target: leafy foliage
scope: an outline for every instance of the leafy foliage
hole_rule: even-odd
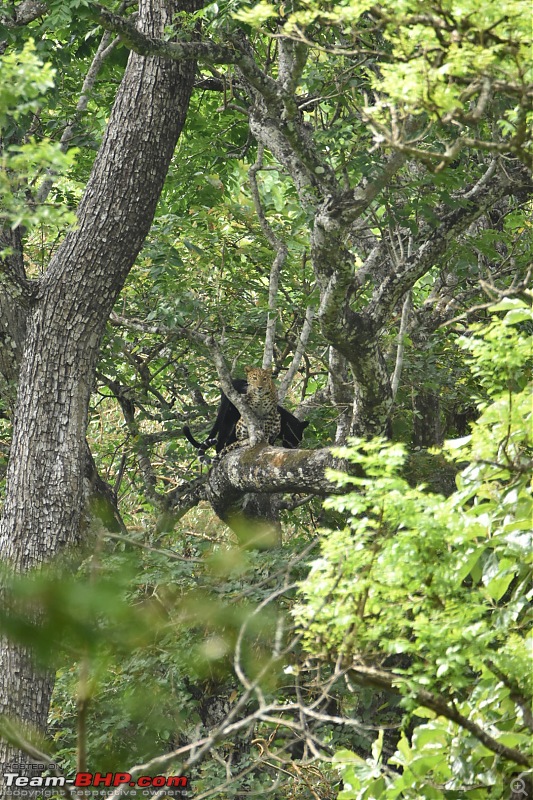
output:
[[[372,123],[377,141],[398,144],[398,127],[408,116],[446,123],[442,129],[444,148],[427,145],[422,132],[412,139],[412,150],[437,166],[443,155],[448,162],[465,147],[477,147],[498,150],[498,145],[485,141],[486,133],[481,122],[492,89],[498,93],[498,123],[505,145],[519,152],[531,164],[531,150],[526,141],[532,115],[520,98],[531,79],[529,8],[523,0],[506,1],[504,11],[500,2],[431,3],[412,0],[374,4],[368,0],[335,3],[305,2],[287,9],[284,5],[260,2],[238,11],[234,18],[259,28],[268,22],[278,21],[288,35],[299,41],[320,43],[326,53],[366,54],[370,57],[367,71],[368,89],[374,91],[374,100],[366,103],[365,113]],[[323,32],[336,30],[340,33],[341,44]],[[454,125],[461,132],[454,140]]]
[[[480,733],[489,732],[495,742],[527,754],[529,735],[531,620],[530,616],[532,495],[529,479],[532,461],[531,360],[531,304],[519,299],[502,301],[490,310],[506,314],[476,328],[461,343],[471,354],[471,368],[491,398],[480,403],[481,414],[468,437],[447,442],[446,451],[459,463],[467,462],[457,479],[457,490],[447,498],[427,492],[422,485],[412,489],[398,473],[405,457],[404,447],[379,440],[368,442],[356,441],[340,455],[364,470],[364,478],[336,473],[336,480],[351,490],[346,496],[329,498],[326,505],[349,514],[349,527],[324,534],[320,554],[302,588],[302,601],[295,613],[303,629],[306,649],[319,655],[329,653],[346,665],[383,664],[413,717],[413,733],[402,736],[389,767],[382,761],[379,740],[370,761],[341,750],[334,762],[342,766],[345,785],[339,799],[381,797],[482,798],[490,786],[492,797],[504,797],[518,762],[502,760],[493,741],[489,746]],[[433,698],[440,697],[476,725],[477,731],[461,732],[456,720],[439,710]]]
[[[67,153],[62,152],[59,145],[48,140],[29,137],[22,143],[13,143],[4,149],[0,158],[0,193],[2,197],[2,206],[0,210],[0,224],[9,224],[12,228],[37,226],[41,224],[62,226],[75,223],[75,215],[67,209],[59,205],[45,204],[40,205],[29,202],[28,183],[33,182],[35,192],[39,184],[35,176],[45,177],[47,170],[59,175],[67,172],[75,162],[77,151],[73,148]],[[49,63],[44,63],[37,54],[34,42],[30,39],[19,52],[10,52],[3,57],[0,66],[0,129],[6,139],[17,138],[17,132],[29,114],[37,111],[45,93],[54,86],[55,71]]]

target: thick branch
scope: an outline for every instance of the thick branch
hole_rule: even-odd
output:
[[[396,153],[384,166],[379,175],[367,186],[328,197],[316,212],[311,241],[311,251],[315,272],[322,287],[322,297],[319,315],[325,335],[331,342],[330,333],[341,323],[338,310],[344,308],[353,277],[352,265],[353,259],[346,245],[346,238],[350,227],[371,205],[379,194],[404,164],[405,157]]]
[[[20,27],[28,24],[38,18],[47,14],[48,10],[47,4],[38,0],[24,0],[19,5],[15,7],[10,11],[0,10],[0,21],[8,28]]]
[[[392,394],[388,372],[380,349],[378,337],[383,328],[387,325],[401,298],[424,274],[442,259],[453,241],[489,208],[527,182],[520,173],[516,181],[493,174],[495,169],[491,168],[489,181],[479,181],[474,188],[458,199],[458,207],[443,216],[437,229],[420,231],[419,247],[399,263],[394,270],[387,270],[384,278],[375,289],[369,303],[363,311],[356,313],[348,305],[353,285],[351,281],[351,255],[344,243],[344,232],[342,222],[354,210],[335,209],[334,200],[327,201],[317,215],[313,236],[313,257],[322,285],[322,300],[319,314],[323,332],[329,342],[343,354],[351,365],[357,383],[354,410],[355,423],[353,433],[363,435],[383,432],[392,401]]]
[[[250,91],[250,130],[257,140],[263,144],[285,168],[293,180],[302,205],[314,212],[321,197],[339,192],[340,188],[336,176],[327,159],[321,156],[304,121],[294,93],[305,62],[305,52],[297,47],[294,51],[290,42],[285,45],[280,44],[279,69],[279,79],[275,82],[277,89],[276,96],[263,91],[260,86],[252,81],[249,71],[238,64],[244,82],[257,92]],[[248,43],[242,42],[242,48],[250,47]]]
[[[439,225],[425,240],[412,256],[400,264],[397,272],[388,276],[375,291],[365,313],[366,322],[375,334],[385,325],[399,300],[444,254],[452,242],[467,229],[470,224],[505,196],[513,193],[516,188],[516,184],[503,179],[499,174],[476,195],[468,194],[468,199],[459,200],[461,205],[442,218]]]
[[[268,76],[259,68],[251,55],[243,51],[238,40],[233,41],[231,46],[223,45],[210,41],[169,41],[147,35],[137,29],[130,20],[112,12],[97,3],[88,6],[91,13],[105,29],[119,34],[124,45],[137,54],[144,56],[157,56],[176,61],[199,61],[208,65],[225,64],[236,64],[252,86],[271,102],[282,103],[283,97],[277,82]]]
[[[307,45],[301,42],[296,42],[286,37],[280,37],[278,41],[279,51],[279,80],[282,86],[287,93],[294,94],[300,80],[307,61],[308,51]]]
[[[313,451],[305,450],[291,450],[260,444],[250,448],[240,448],[226,455],[211,471],[208,482],[208,497],[215,511],[222,519],[226,519],[236,507],[245,494],[254,493],[275,494],[284,492],[299,493],[311,493],[321,496],[341,493],[340,488],[326,477],[326,469],[331,468],[339,468],[339,459],[335,459],[328,448]]]
[[[423,689],[416,689],[413,693],[414,698],[421,705],[448,719],[471,733],[488,749],[504,758],[522,766],[529,768],[532,762],[527,756],[516,749],[504,745],[471,720],[460,713],[454,705],[450,705],[443,697]],[[400,694],[406,694],[399,688],[403,685],[407,690],[407,681],[396,675],[375,668],[357,665],[352,665],[349,674],[351,679],[360,684],[375,686]]]

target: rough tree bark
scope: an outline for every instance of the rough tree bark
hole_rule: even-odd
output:
[[[0,527],[0,558],[9,562],[14,570],[22,572],[38,566],[80,541],[83,488],[84,445],[88,404],[101,337],[112,306],[148,232],[172,155],[186,116],[195,70],[194,62],[179,63],[131,53],[103,141],[78,212],[78,229],[69,233],[33,293],[34,300],[26,319],[27,330],[20,371],[5,505]],[[0,712],[28,729],[45,730],[52,682],[51,676],[39,673],[25,649],[3,640],[0,650]],[[161,36],[174,11],[198,9],[198,0],[179,2],[140,0],[138,25],[148,36]],[[17,750],[0,740],[0,762],[7,763],[17,757]]]
[[[206,495],[214,511],[235,531],[242,546],[264,549],[278,546],[281,540],[280,507],[274,499],[282,493],[299,493],[325,496],[342,490],[326,478],[326,470],[330,468],[340,469],[347,466],[334,457],[329,448],[314,450],[295,450],[273,447],[261,443],[256,446],[228,453],[210,472],[206,484]]]

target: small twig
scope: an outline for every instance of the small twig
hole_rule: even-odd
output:
[[[288,510],[292,511],[305,505],[315,499],[316,495],[307,494],[303,497],[293,501],[283,501],[279,506],[280,510]]]
[[[124,542],[124,543],[163,555],[168,559],[191,563],[203,563],[202,558],[188,557],[182,556],[167,549],[159,548],[143,543],[122,535],[112,533],[105,531],[103,537],[107,539],[111,539]]]
[[[293,567],[304,559],[316,546],[319,540],[318,538],[314,538],[300,553],[285,566],[281,569],[268,576],[262,580],[253,584],[249,589],[244,590],[232,598],[232,602],[236,602],[249,595],[254,593],[263,586],[274,581],[279,577],[290,574]]]
[[[463,313],[452,318],[444,322],[440,327],[447,327],[460,321],[468,319],[471,315],[479,311],[487,310],[493,307],[498,299],[502,299],[505,297],[518,297],[531,306],[533,303],[533,296],[529,288],[531,277],[532,269],[530,268],[523,281],[515,287],[507,287],[500,290],[484,281],[479,282],[482,289],[488,294],[494,294],[493,299],[486,303],[475,305],[468,309]]]

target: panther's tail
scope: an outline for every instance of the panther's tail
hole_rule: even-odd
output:
[[[190,443],[198,450],[204,451],[207,447],[205,446],[207,443],[202,444],[195,439],[188,425],[183,427],[183,433]]]

